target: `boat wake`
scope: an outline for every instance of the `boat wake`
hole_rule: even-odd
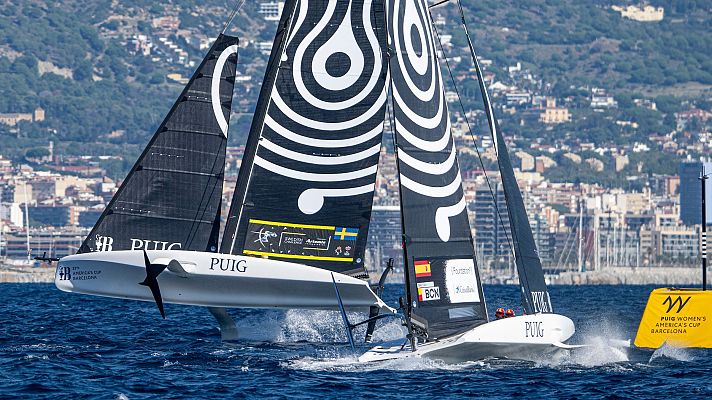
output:
[[[695,357],[693,355],[690,349],[681,348],[671,345],[666,342],[663,346],[655,350],[651,356],[648,362],[650,364],[660,359],[669,359],[673,360],[686,362],[693,361]]]
[[[447,371],[457,371],[466,369],[489,368],[489,363],[485,361],[470,362],[455,364],[449,364],[441,361],[418,357],[394,359],[378,362],[370,362],[366,363],[358,361],[357,355],[343,355],[345,356],[323,358],[310,356],[297,358],[281,363],[282,368],[309,371],[332,372],[358,372],[389,371],[434,371],[438,370]]]
[[[242,340],[279,343],[281,344],[310,342],[311,343],[346,343],[347,339],[342,319],[339,311],[311,310],[293,310],[281,311],[277,310],[257,313],[244,317],[239,318],[237,322],[239,334]],[[397,319],[379,320],[372,339],[374,343],[394,340],[405,337],[405,329]],[[353,333],[356,343],[363,343],[365,336],[365,324],[354,329]],[[348,318],[352,323],[364,320],[368,317],[366,313],[354,312],[347,312]]]

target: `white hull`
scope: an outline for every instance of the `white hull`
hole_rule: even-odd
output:
[[[453,363],[482,360],[488,358],[501,358],[536,361],[555,353],[577,347],[564,344],[575,332],[574,324],[569,318],[555,314],[535,314],[515,317],[493,321],[476,327],[462,334],[438,341],[420,344],[415,351],[411,351],[409,342],[403,347],[403,340],[372,348],[358,359],[362,362],[383,361],[393,359],[413,357],[423,357]]]
[[[175,259],[181,266],[169,265],[157,278],[163,303],[232,308],[280,308],[339,309],[330,271],[303,265],[275,260],[213,253],[175,250],[146,251],[151,263],[168,264]],[[153,302],[152,294],[148,287],[139,285],[146,277],[146,270],[142,251],[113,251],[80,254],[66,257],[59,261],[55,275],[55,284],[61,291]],[[345,308],[366,309],[371,306],[378,306],[392,310],[376,296],[365,281],[333,272]]]

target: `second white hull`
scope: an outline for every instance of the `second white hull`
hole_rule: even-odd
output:
[[[574,324],[568,317],[555,314],[538,314],[521,316],[493,321],[476,327],[462,334],[441,340],[420,344],[415,351],[411,351],[409,343],[403,346],[403,341],[390,343],[372,348],[358,359],[362,362],[382,361],[401,358],[422,357],[453,363],[482,360],[488,358],[504,358],[508,359],[538,361],[555,353],[577,347],[563,344],[575,333]]]
[[[338,309],[338,304],[330,271],[294,263],[258,258],[192,251],[167,250],[146,252],[151,262],[168,264],[170,260],[177,260],[184,271],[165,269],[157,278],[163,302],[168,303],[229,308],[281,308]],[[55,276],[55,284],[61,291],[144,301],[155,301],[148,287],[139,285],[146,277],[146,270],[142,251],[113,251],[80,254],[62,258],[58,264]],[[345,308],[353,309],[366,309],[371,306],[388,307],[373,292],[366,281],[333,272]]]

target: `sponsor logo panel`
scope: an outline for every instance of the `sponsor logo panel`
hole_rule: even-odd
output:
[[[672,296],[667,296],[667,298],[663,301],[663,305],[666,305],[667,307],[666,313],[669,313],[674,310],[676,314],[679,314],[684,308],[692,297],[688,296],[683,302],[682,296],[678,296],[673,301]]]
[[[358,238],[359,228],[316,225],[250,219],[243,254],[248,255],[292,259],[305,259],[344,262],[361,262],[360,258],[354,259],[354,245]]]
[[[452,259],[450,260],[445,260],[445,277],[447,292],[451,303],[459,303],[480,302],[477,277],[473,259]]]

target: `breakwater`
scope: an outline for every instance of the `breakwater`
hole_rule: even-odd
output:
[[[36,267],[32,266],[23,266],[0,264],[0,283],[46,283],[53,282],[55,269],[53,267],[45,266]]]

